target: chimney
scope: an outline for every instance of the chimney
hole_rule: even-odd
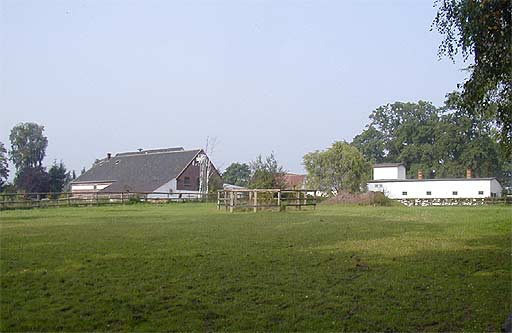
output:
[[[107,161],[111,159],[111,153],[107,153]]]
[[[418,180],[422,180],[424,179],[423,170],[419,169],[417,173],[417,178]]]
[[[467,168],[466,173],[466,178],[470,179],[471,177],[472,179],[472,170],[471,168]]]

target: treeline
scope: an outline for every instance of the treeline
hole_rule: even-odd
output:
[[[366,190],[366,181],[371,177],[371,164],[377,163],[394,162],[404,163],[408,171],[408,178],[416,178],[418,170],[422,170],[426,178],[439,178],[464,177],[466,170],[471,167],[474,177],[496,177],[505,188],[512,187],[512,162],[506,158],[497,139],[499,131],[491,112],[476,115],[467,111],[462,106],[459,93],[448,94],[445,104],[441,107],[435,107],[431,102],[421,101],[416,103],[406,102],[397,102],[380,106],[369,115],[370,121],[363,131],[350,142],[337,142],[324,151],[317,151],[304,155],[303,162],[308,174],[309,186],[334,194],[340,191],[358,192]]]
[[[444,106],[438,107],[427,101],[409,102],[397,102],[381,106],[371,112],[368,123],[363,131],[354,137],[351,142],[339,141],[324,150],[319,150],[306,154],[303,158],[303,164],[307,172],[308,187],[334,195],[342,191],[353,192],[366,191],[366,183],[371,177],[372,163],[398,162],[405,164],[408,178],[416,178],[418,170],[422,170],[426,178],[453,178],[464,177],[467,169],[472,169],[474,177],[496,177],[505,188],[512,187],[512,162],[507,158],[498,142],[499,129],[492,117],[492,112],[476,114],[469,112],[462,107],[460,94],[452,93],[447,96]],[[259,156],[255,161],[248,163],[233,163],[224,171],[223,178],[226,183],[251,188],[284,188],[284,169],[280,167],[273,154],[265,158]]]
[[[9,152],[1,141],[0,144],[0,192],[11,192],[30,193],[51,192],[55,193],[62,192],[66,184],[76,178],[75,171],[68,171],[62,161],[57,163],[56,159],[49,168],[43,166],[43,162],[48,144],[48,140],[44,133],[44,126],[29,122],[27,123],[21,123],[13,127],[10,133],[9,139],[11,144]],[[15,175],[13,183],[7,182],[10,172],[8,163],[9,159],[14,164],[15,170]]]
[[[407,103],[397,102],[379,107],[370,114],[370,121],[364,131],[355,137],[352,144],[360,150],[367,160],[373,163],[394,162],[401,162],[405,164],[408,170],[408,177],[415,178],[418,170],[422,170],[427,178],[463,177],[467,168],[471,168],[476,177],[497,177],[503,185],[509,186],[512,174],[512,162],[506,158],[497,140],[498,130],[493,119],[484,115],[477,115],[471,114],[460,107],[460,94],[453,93],[448,96],[444,106],[438,108],[429,102]]]
[[[234,162],[226,168],[222,176],[224,183],[243,187],[254,188],[285,188],[285,181],[284,176],[286,172],[284,168],[280,166],[273,153],[269,154],[271,155],[265,156],[259,155],[256,159],[248,163],[244,163]]]

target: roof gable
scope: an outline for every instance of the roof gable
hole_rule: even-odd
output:
[[[151,192],[162,185],[175,178],[183,171],[202,150],[198,149],[185,151],[173,150],[161,150],[127,154],[121,153],[107,160],[103,159],[82,175],[72,182],[74,183],[104,181],[112,182],[114,183],[102,191],[121,192],[127,191],[138,192]]]

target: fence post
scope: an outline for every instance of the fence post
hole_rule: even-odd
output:
[[[232,191],[230,191],[230,213],[234,212],[233,211],[234,205],[234,192]]]
[[[218,191],[217,194],[217,209],[220,210],[220,191]]]
[[[257,196],[258,198],[257,191],[254,191],[253,197],[254,201],[254,205],[253,212],[257,212],[257,207],[258,209],[257,205],[258,201]]]

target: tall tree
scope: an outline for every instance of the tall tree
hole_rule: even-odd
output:
[[[252,162],[250,163],[251,173],[251,178],[249,184],[249,188],[285,188],[285,183],[284,176],[285,172],[284,168],[280,166],[272,153],[269,156],[263,157],[260,155]]]
[[[439,49],[439,56],[447,56],[453,60],[460,52],[465,60],[472,56],[473,63],[469,67],[469,77],[462,86],[462,98],[468,110],[472,110],[473,114],[485,114],[490,112],[500,127],[500,140],[508,158],[512,155],[512,2],[508,0],[437,0],[438,11],[433,24],[444,37]],[[495,104],[495,108],[488,107]]]
[[[3,143],[1,141],[0,144],[0,191],[1,191],[6,183],[9,173],[8,166],[7,151]]]
[[[49,191],[53,193],[57,193],[61,192],[65,184],[70,180],[70,176],[65,167],[62,161],[58,164],[54,161],[48,172],[49,176]]]
[[[250,166],[245,163],[239,163],[235,162],[228,166],[224,172],[222,176],[224,182],[235,185],[240,186],[247,186],[250,180],[251,174]]]
[[[26,167],[34,168],[42,166],[42,162],[45,156],[48,143],[47,137],[44,136],[44,127],[35,123],[21,123],[12,128],[10,135],[11,147],[10,156],[18,172],[22,169]]]
[[[44,168],[40,166],[34,167],[25,167],[20,170],[17,174],[14,181],[16,188],[19,192],[32,193],[49,192],[50,188],[50,177]]]
[[[438,109],[430,103],[425,101],[420,101],[416,103],[409,103],[397,102],[379,107],[370,114],[370,123],[365,131],[354,138],[352,144],[360,150],[368,160],[375,163],[386,162],[405,162],[411,174],[415,174],[417,168],[433,169],[433,155],[435,148],[435,139],[432,131],[438,121]]]
[[[329,193],[336,194],[342,191],[347,191],[352,193],[364,191],[366,182],[369,178],[370,166],[358,149],[342,140],[341,142],[335,142],[331,147],[324,151],[317,151],[306,154],[303,158],[303,162],[308,174],[309,185]]]

